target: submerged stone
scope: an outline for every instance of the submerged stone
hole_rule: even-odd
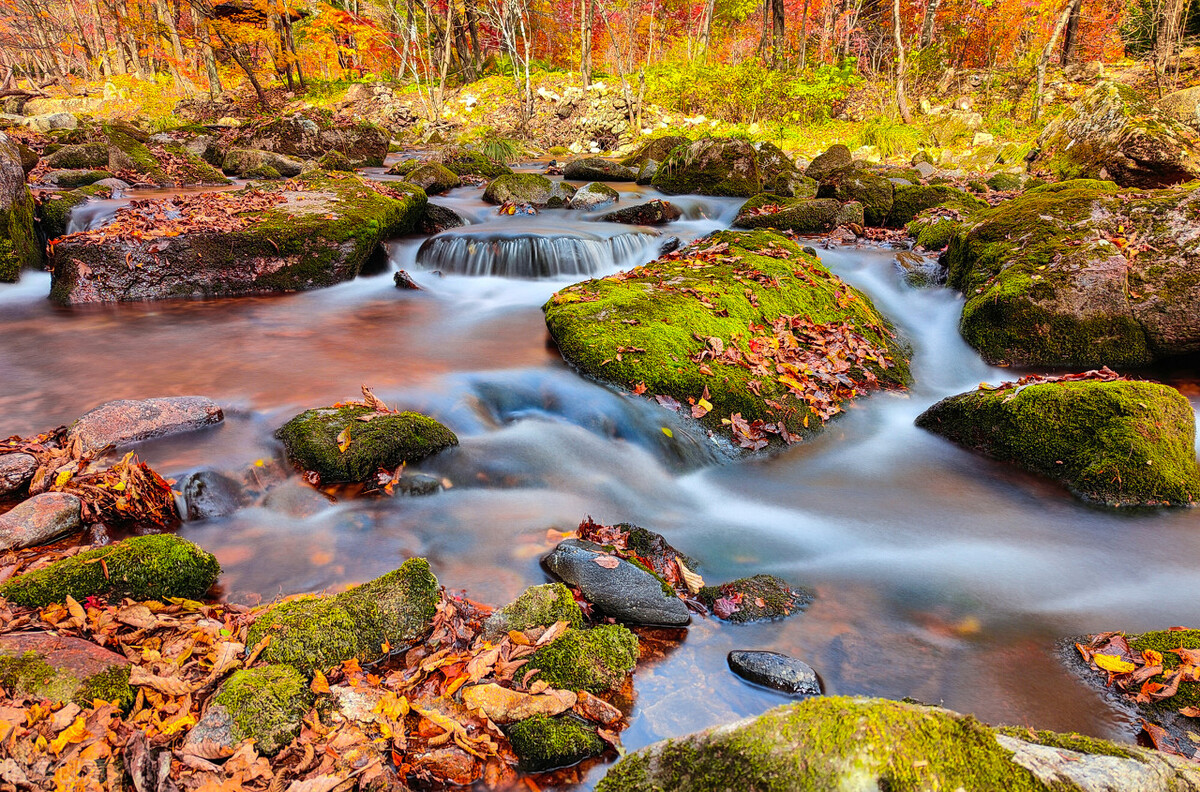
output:
[[[53,602],[64,603],[68,595],[80,602],[93,596],[115,600],[125,597],[140,601],[176,597],[199,600],[216,581],[221,568],[214,557],[191,542],[169,533],[134,537],[109,545],[88,550],[19,576],[0,585],[0,595],[19,605],[42,607]]]
[[[76,496],[58,492],[44,492],[24,501],[9,511],[0,515],[0,551],[38,546],[79,530],[83,527],[81,519],[81,502]]]
[[[183,494],[184,507],[181,511],[185,519],[190,521],[220,518],[232,514],[242,506],[245,498],[242,486],[232,479],[216,471],[208,470],[201,470],[186,476],[178,485]]]
[[[791,695],[802,696],[812,696],[821,695],[822,689],[820,680],[816,673],[808,664],[784,654],[769,651],[753,650],[735,650],[728,654],[727,661],[732,671],[738,676],[750,682]]]
[[[508,738],[520,762],[519,768],[527,772],[543,772],[562,767],[566,767],[603,753],[606,745],[596,734],[594,729],[570,716],[561,716],[554,718],[538,715],[515,724],[508,730]]]
[[[1073,493],[1085,500],[1111,506],[1192,505],[1200,495],[1200,474],[1197,470],[1195,446],[1195,414],[1187,398],[1171,387],[1147,382],[1082,380],[1053,382],[975,391],[943,399],[917,418],[916,424],[963,446],[1064,482]]]
[[[652,573],[605,551],[603,547],[595,543],[572,539],[560,543],[544,561],[546,568],[569,585],[579,588],[585,598],[604,614],[624,623],[676,626],[685,626],[691,621],[688,609],[672,588]]]
[[[277,435],[283,443],[290,459],[304,470],[315,472],[323,484],[370,482],[380,469],[392,470],[403,463],[416,462],[444,449],[459,444],[455,434],[432,418],[414,412],[380,413],[363,404],[308,410],[296,416],[278,430]],[[348,439],[349,443],[344,450],[339,446]]]

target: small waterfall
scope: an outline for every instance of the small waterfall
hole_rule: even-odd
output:
[[[655,235],[642,232],[624,232],[605,237],[582,233],[485,235],[476,233],[447,234],[433,237],[423,243],[417,253],[417,263],[428,269],[457,274],[532,279],[590,275],[624,265],[649,249],[656,240]]]
[[[118,210],[127,205],[128,201],[116,199],[90,200],[71,209],[66,230],[67,234],[96,229],[110,223]]]

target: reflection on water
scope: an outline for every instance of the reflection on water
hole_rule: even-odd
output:
[[[701,572],[713,582],[767,571],[818,590],[809,612],[779,623],[739,627],[699,620],[680,647],[638,672],[638,704],[624,742],[629,748],[764,710],[783,699],[739,682],[725,667],[725,652],[737,648],[772,648],[807,660],[822,674],[832,692],[918,698],[1000,721],[1128,738],[1128,726],[1061,668],[1052,653],[1059,637],[1110,629],[1134,630],[1200,622],[1193,593],[1200,588],[1200,511],[1113,514],[1078,503],[1057,486],[961,450],[912,426],[913,417],[938,398],[1015,373],[986,366],[956,333],[962,300],[946,290],[916,291],[904,286],[886,250],[822,251],[826,264],[870,295],[913,343],[916,386],[909,395],[881,394],[854,407],[822,436],[771,459],[714,465],[726,452],[653,402],[619,394],[576,376],[550,346],[539,306],[567,279],[536,281],[440,275],[414,265],[421,238],[390,243],[391,267],[409,269],[424,291],[397,291],[388,272],[311,293],[229,300],[58,308],[45,301],[49,278],[33,273],[0,290],[1,434],[29,433],[68,421],[104,400],[172,394],[205,393],[227,406],[228,420],[218,429],[144,445],[143,457],[175,478],[202,467],[234,472],[281,456],[272,431],[298,410],[354,396],[364,382],[389,404],[429,412],[459,433],[462,445],[417,467],[448,482],[446,491],[424,498],[327,501],[293,476],[229,518],[185,524],[181,532],[216,552],[224,567],[224,595],[239,602],[346,585],[382,574],[410,555],[426,555],[444,584],[498,605],[544,577],[537,560],[551,547],[547,529],[570,530],[584,517],[644,524],[702,562]],[[728,223],[737,200],[671,198],[688,212],[669,232],[690,239]],[[477,224],[498,222],[475,188],[438,198]],[[583,217],[563,211],[538,220],[599,234]],[[653,196],[648,189],[619,184],[625,202]]]

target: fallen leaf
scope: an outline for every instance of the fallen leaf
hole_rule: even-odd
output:
[[[619,560],[617,557],[610,555],[598,555],[592,559],[595,564],[607,569],[616,569],[619,565]]]

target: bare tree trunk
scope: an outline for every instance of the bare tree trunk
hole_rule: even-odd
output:
[[[1183,10],[1186,4],[1183,0],[1164,0],[1156,34],[1154,55],[1156,68],[1159,73],[1165,73],[1170,61],[1174,57],[1180,34],[1180,22]]]
[[[801,17],[800,40],[801,49],[800,54],[800,68],[803,69],[807,67],[807,30],[810,0],[804,0]]]
[[[580,24],[581,40],[581,71],[583,86],[586,90],[591,81],[593,52],[592,46],[595,5],[595,0],[581,0]]]
[[[1063,43],[1061,51],[1060,64],[1064,67],[1079,62],[1081,50],[1079,39],[1079,30],[1082,0],[1073,0],[1069,17],[1063,36]]]
[[[933,38],[937,11],[942,0],[927,0],[923,20],[919,44],[919,49],[924,49],[930,46],[933,42]]]
[[[711,33],[713,17],[715,10],[715,0],[707,0],[703,14],[701,28],[701,35],[699,45],[699,58],[703,62],[707,59],[707,55],[710,44]]]
[[[900,0],[893,0],[893,28],[897,59],[897,73],[896,86],[898,106],[901,117],[905,124],[912,124],[912,119],[907,100],[905,84],[905,73],[906,69],[905,52],[903,44],[902,25],[900,13]]]
[[[1031,121],[1036,121],[1040,117],[1041,101],[1044,90],[1047,67],[1058,40],[1068,21],[1075,0],[1068,0],[1057,20],[1051,36],[1044,48],[1037,65],[1036,85],[1031,116]],[[1172,3],[1178,0],[1167,0]]]
[[[786,59],[785,22],[785,15],[784,0],[771,0],[772,12],[772,33],[771,56],[772,68],[779,69],[784,63]]]

